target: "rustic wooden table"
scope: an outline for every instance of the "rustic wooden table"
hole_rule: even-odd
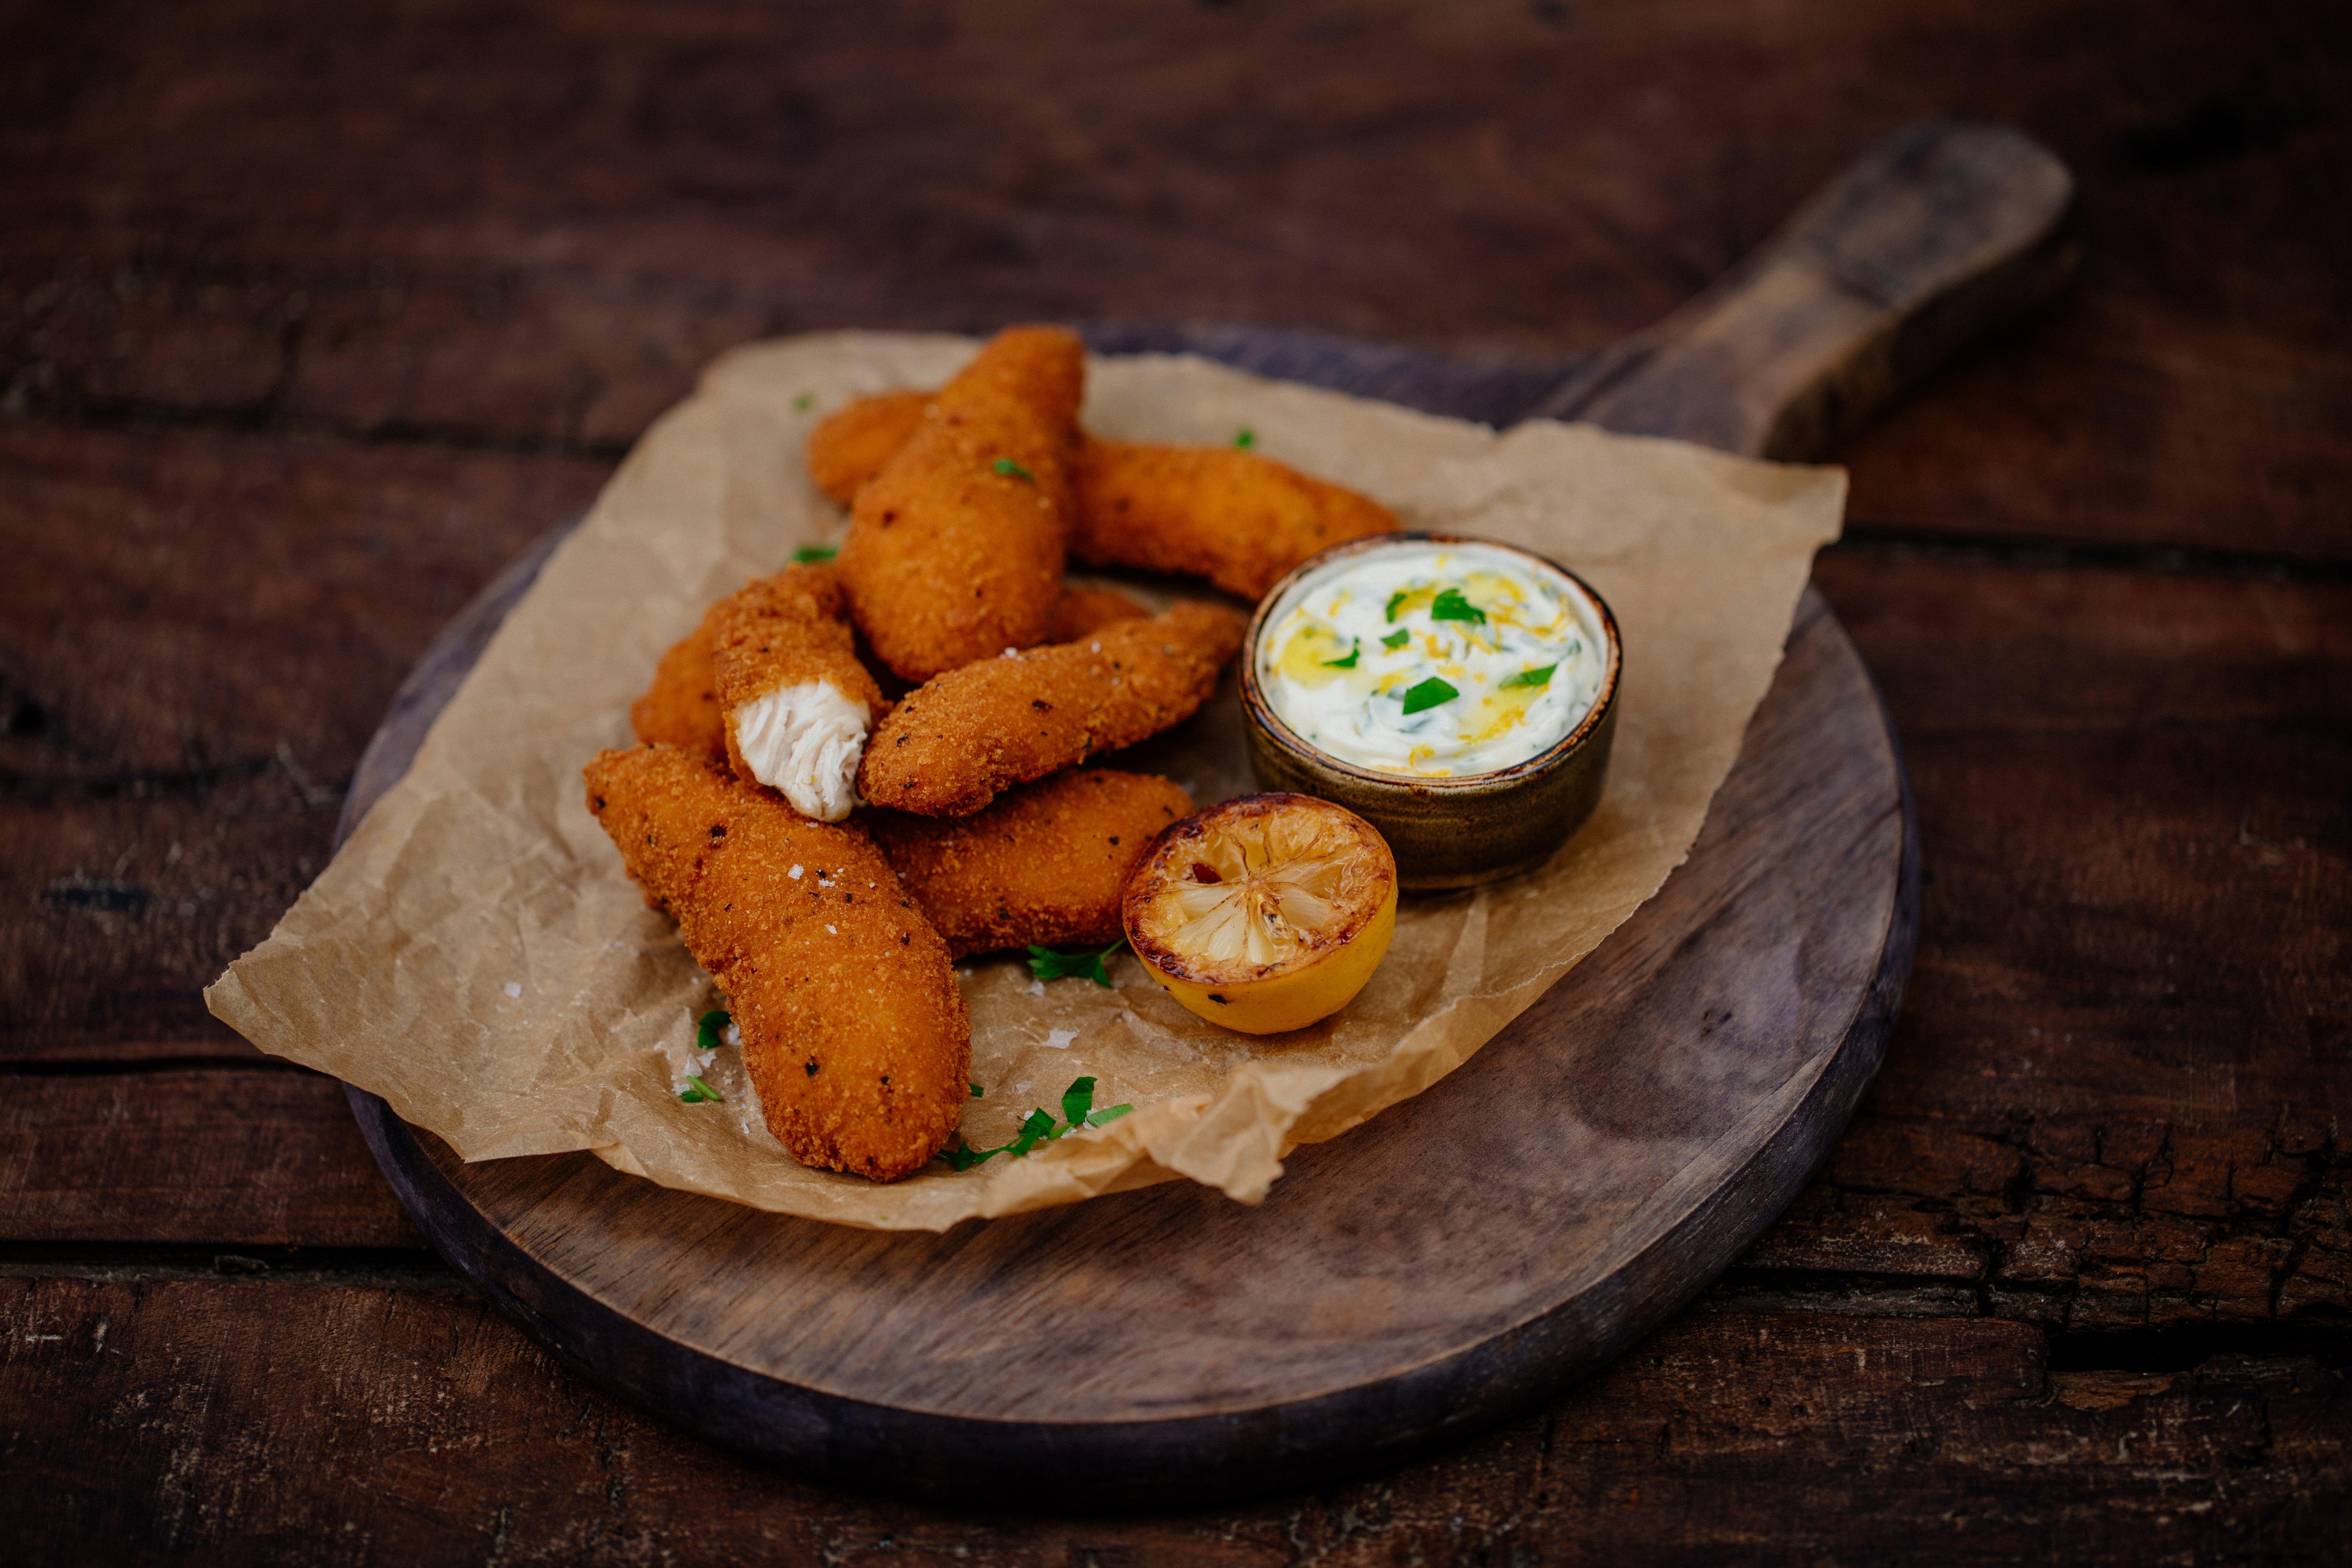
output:
[[[2342,1116],[2352,1027],[2352,31],[2340,6],[2065,0],[1898,6],[1126,0],[1091,5],[242,6],[12,6],[0,16],[0,1554],[19,1561],[1327,1563],[1607,1561],[2325,1562],[2352,1553],[2352,1276]],[[366,1155],[337,1084],[262,1058],[205,1015],[196,990],[261,935],[320,864],[356,754],[427,638],[504,561],[592,497],[621,453],[712,353],[752,336],[845,324],[981,329],[1013,319],[1257,319],[1500,357],[1556,358],[1619,338],[1706,284],[1874,136],[1924,114],[2013,120],[2067,159],[2082,185],[2083,273],[2059,307],[1942,378],[1851,445],[1852,524],[1816,576],[1880,682],[1909,758],[1927,866],[1917,970],[1884,1072],[1818,1182],[1700,1305],[1538,1415],[1397,1473],[1213,1514],[1097,1519],[953,1513],[818,1488],[711,1450],[583,1387],[425,1250]]]

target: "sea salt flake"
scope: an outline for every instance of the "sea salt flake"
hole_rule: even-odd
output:
[[[803,873],[803,866],[795,863],[789,871],[788,875],[791,880],[800,880]]]
[[[1076,1031],[1067,1030],[1054,1030],[1049,1031],[1043,1043],[1048,1049],[1066,1050],[1076,1038]]]
[[[503,989],[506,996],[511,999],[518,999],[523,995],[523,988],[519,982],[509,981],[505,983]]]

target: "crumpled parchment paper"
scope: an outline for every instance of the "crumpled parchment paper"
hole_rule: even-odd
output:
[[[1125,1119],[958,1174],[940,1162],[892,1186],[799,1166],[770,1135],[733,1051],[706,1071],[724,1103],[681,1103],[698,1014],[724,1003],[664,918],[646,909],[583,801],[580,768],[599,748],[631,743],[625,713],[661,653],[714,598],[783,564],[798,544],[837,540],[845,519],[805,479],[801,453],[813,424],[856,395],[942,382],[974,346],[955,338],[853,331],[756,344],[725,355],[646,435],[489,644],[414,761],[268,937],[205,992],[210,1009],[256,1044],[368,1089],[470,1160],[581,1149],[661,1184],[838,1224],[929,1230],[1183,1176],[1258,1202],[1293,1145],[1339,1135],[1457,1067],[1650,897],[1687,854],[1773,672],[1815,549],[1837,536],[1846,481],[1841,470],[1744,461],[1695,446],[1545,422],[1502,433],[1174,356],[1095,361],[1085,421],[1100,436],[1223,444],[1246,426],[1263,453],[1375,496],[1412,526],[1485,535],[1541,550],[1586,576],[1612,604],[1626,643],[1619,725],[1605,798],[1591,821],[1541,871],[1471,893],[1407,897],[1387,959],[1357,1000],[1332,1019],[1286,1037],[1232,1035],[1183,1011],[1124,953],[1110,965],[1116,987],[1034,980],[1018,956],[968,961],[959,969],[975,1028],[968,1141],[992,1147],[1083,1073],[1097,1078],[1097,1106],[1133,1103]],[[1253,789],[1232,674],[1218,698],[1188,724],[1108,763],[1171,775],[1203,805]]]

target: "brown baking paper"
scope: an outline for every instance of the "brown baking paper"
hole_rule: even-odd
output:
[[[1018,957],[968,961],[958,969],[973,1020],[973,1076],[987,1092],[968,1104],[963,1133],[977,1147],[1006,1143],[1023,1115],[1090,1073],[1098,1106],[1132,1103],[1127,1118],[957,1174],[940,1162],[892,1186],[799,1166],[769,1134],[734,1050],[700,1070],[724,1103],[681,1103],[698,1014],[724,1003],[664,918],[647,910],[583,801],[581,767],[601,748],[631,743],[625,714],[660,654],[714,598],[785,562],[795,545],[837,539],[844,518],[807,481],[800,456],[813,423],[856,395],[944,382],[973,349],[961,338],[845,332],[755,345],[727,355],[645,437],[490,643],[414,761],[275,931],[205,993],[212,1010],[260,1047],[360,1085],[471,1160],[582,1149],[661,1184],[843,1225],[929,1230],[1185,1176],[1254,1204],[1267,1192],[1289,1147],[1340,1134],[1454,1070],[1648,899],[1688,852],[1775,667],[1815,549],[1839,531],[1843,472],[1743,461],[1689,445],[1539,421],[1503,433],[1171,356],[1096,361],[1085,421],[1100,436],[1223,444],[1246,426],[1265,454],[1374,495],[1412,526],[1488,536],[1541,550],[1586,576],[1612,605],[1625,642],[1619,727],[1604,800],[1589,823],[1540,871],[1471,893],[1406,898],[1388,957],[1353,1004],[1317,1027],[1277,1038],[1230,1034],[1185,1012],[1122,953],[1108,990],[1081,979],[1038,983]],[[1110,763],[1169,774],[1205,805],[1252,788],[1233,675],[1194,720]]]

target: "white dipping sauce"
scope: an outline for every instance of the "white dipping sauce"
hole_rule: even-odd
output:
[[[1338,760],[1376,771],[1430,778],[1464,777],[1503,769],[1538,755],[1568,736],[1593,707],[1608,666],[1606,638],[1600,612],[1588,594],[1564,574],[1509,550],[1477,544],[1413,542],[1349,554],[1311,573],[1286,592],[1273,608],[1253,656],[1263,692],[1276,716],[1303,740]]]

